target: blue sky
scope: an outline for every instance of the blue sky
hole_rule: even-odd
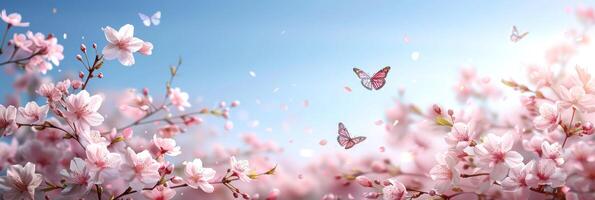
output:
[[[373,122],[383,118],[384,110],[390,107],[399,87],[407,88],[406,99],[422,105],[436,103],[456,105],[452,91],[461,65],[474,65],[481,74],[489,74],[496,78],[509,76],[511,71],[519,71],[526,54],[533,50],[527,46],[538,46],[560,36],[563,30],[577,25],[572,14],[565,13],[565,8],[580,5],[592,5],[594,2],[550,1],[545,6],[543,1],[333,1],[172,1],[127,1],[115,0],[41,1],[1,0],[0,8],[21,13],[26,21],[31,22],[30,30],[57,35],[64,46],[66,59],[50,73],[79,72],[81,66],[74,60],[79,44],[97,42],[101,48],[106,42],[100,27],[110,26],[117,28],[128,23],[135,26],[135,36],[153,43],[155,47],[152,56],[135,56],[137,63],[131,67],[123,67],[116,61],[109,61],[103,69],[105,79],[94,82],[91,92],[147,87],[160,92],[168,75],[168,65],[174,64],[180,55],[184,63],[174,85],[190,93],[193,103],[212,106],[220,100],[240,100],[243,104],[232,116],[237,128],[221,140],[232,141],[239,133],[250,131],[275,140],[289,149],[319,148],[317,141],[324,138],[334,143],[337,122],[343,121],[353,134],[371,137],[366,147],[375,147],[382,139],[381,129],[374,127]],[[368,91],[362,88],[351,69],[355,65],[368,72],[375,71],[386,65],[392,66],[387,85],[380,91]],[[136,13],[152,14],[156,11],[162,11],[161,25],[153,27],[144,27]],[[508,39],[512,25],[531,32],[520,44],[511,44]],[[249,128],[248,123],[252,120],[260,120],[259,128]],[[9,84],[12,78],[1,74],[0,83]],[[420,53],[420,59],[414,62],[409,56],[415,51]],[[315,132],[304,137],[303,129],[311,126]],[[281,123],[291,120],[291,127],[283,131]],[[402,39],[405,34],[412,39],[409,44],[404,44]],[[348,94],[343,91],[344,86],[352,86],[353,92]],[[280,104],[288,104],[289,111],[281,111]],[[303,108],[302,101],[308,99],[311,107]],[[332,143],[327,149],[338,150],[338,146]],[[262,131],[268,127],[273,128],[273,133]],[[249,76],[248,71],[256,72],[256,77]],[[20,28],[12,31],[23,32],[28,29]],[[287,151],[293,157],[297,151]],[[218,120],[209,120],[213,123],[223,123]],[[67,34],[67,39],[62,38],[63,33]],[[256,104],[258,98],[263,104]]]

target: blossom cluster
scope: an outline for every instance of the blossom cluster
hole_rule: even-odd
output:
[[[14,70],[25,73],[24,78],[14,81],[24,86],[16,92],[30,89],[30,99],[40,98],[40,101],[30,101],[19,107],[20,98],[9,104],[0,104],[0,137],[13,140],[10,144],[0,143],[0,171],[6,170],[6,175],[0,178],[0,198],[5,199],[93,199],[126,199],[130,197],[152,199],[172,199],[179,195],[175,188],[189,188],[207,193],[213,193],[216,185],[222,185],[230,191],[234,197],[247,199],[251,197],[233,185],[234,181],[248,182],[261,176],[275,174],[275,167],[261,173],[254,172],[247,160],[236,159],[234,155],[226,156],[230,163],[226,170],[210,168],[198,157],[189,162],[175,163],[173,158],[181,155],[182,151],[175,138],[189,128],[203,124],[203,119],[199,115],[210,115],[228,120],[231,108],[239,106],[239,101],[232,101],[229,106],[224,102],[214,109],[204,108],[190,112],[189,94],[171,84],[182,62],[170,67],[170,78],[166,84],[165,99],[154,101],[151,93],[145,88],[138,95],[134,90],[120,102],[119,110],[124,117],[134,120],[127,125],[112,125],[107,122],[108,118],[101,110],[107,100],[104,94],[90,92],[88,86],[93,78],[100,79],[104,76],[101,70],[105,60],[117,59],[124,66],[135,64],[133,53],[138,52],[144,55],[152,55],[153,44],[134,37],[134,26],[125,25],[117,31],[109,26],[103,29],[108,44],[99,54],[97,43],[93,43],[92,48],[96,54],[93,58],[84,43],[80,47],[81,54],[75,57],[84,66],[76,78],[67,78],[57,82],[40,79],[35,73],[44,74],[63,59],[63,48],[51,34],[45,36],[41,33],[15,34],[7,46],[11,51],[0,52],[8,60],[0,65],[10,65]],[[11,27],[28,27],[29,23],[21,22],[21,16],[17,13],[7,14],[3,9],[1,17],[8,27],[5,36]],[[134,133],[143,125],[154,125],[152,137]]]

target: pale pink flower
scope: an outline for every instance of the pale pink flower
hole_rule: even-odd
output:
[[[168,200],[173,199],[174,195],[175,197],[176,192],[174,189],[170,189],[170,188],[160,185],[151,190],[144,190],[140,193],[146,198],[149,200]]]
[[[529,79],[530,82],[536,85],[537,88],[546,87],[550,87],[553,83],[554,75],[549,66],[545,66],[545,67],[535,65],[531,65],[527,67],[527,71]]]
[[[559,86],[559,94],[561,98],[558,102],[561,107],[567,109],[573,107],[581,111],[587,112],[591,112],[595,111],[595,96],[590,94],[586,94],[584,89],[580,86],[575,86],[569,89],[563,86]]]
[[[558,123],[560,122],[561,118],[561,116],[556,105],[548,104],[549,103],[544,103],[540,105],[539,110],[539,115],[533,120],[533,124],[534,122],[536,128],[540,130],[546,130],[550,131],[553,130],[558,127]]]
[[[80,133],[79,131],[80,141],[83,146],[87,146],[93,144],[100,144],[104,146],[108,146],[110,143],[106,138],[102,136],[100,132],[96,130],[82,130]]]
[[[90,96],[86,90],[82,90],[77,94],[72,94],[66,98],[65,103],[66,110],[64,113],[65,117],[79,129],[82,130],[88,129],[92,126],[97,126],[101,124],[105,118],[97,112],[101,105],[103,100],[102,96],[96,95]]]
[[[143,42],[143,46],[142,47],[139,51],[139,53],[140,53],[144,55],[151,55],[152,53],[153,48],[153,44],[150,42]]]
[[[590,73],[589,73],[587,69],[582,67],[576,66],[575,70],[577,75],[573,80],[578,84],[583,86],[583,88],[586,92],[591,94],[595,93],[595,80],[594,82]]]
[[[62,97],[62,92],[58,89],[57,89],[53,83],[49,82],[41,84],[41,85],[36,92],[40,95],[43,96],[47,98],[49,102],[54,102],[58,100]]]
[[[24,108],[20,107],[18,108],[19,112],[19,115],[22,120],[24,120],[24,123],[35,123],[43,121],[45,118],[49,109],[49,105],[44,105],[40,107],[36,102],[32,101],[28,102]]]
[[[471,141],[473,138],[474,134],[467,124],[458,122],[453,125],[451,130],[447,135],[445,138],[446,143],[451,147],[453,148],[462,149],[468,146]]]
[[[490,177],[494,180],[501,180],[505,177],[508,172],[509,168],[522,164],[523,159],[522,155],[515,151],[511,151],[512,148],[515,141],[512,134],[508,133],[500,137],[490,133],[485,138],[483,143],[476,145],[473,149],[475,154],[478,156],[480,164],[483,169],[490,169]]]
[[[11,26],[20,27],[27,27],[29,26],[29,22],[22,22],[22,18],[20,14],[18,13],[12,13],[8,15],[7,16],[6,10],[3,9],[1,12],[0,17],[2,20]]]
[[[185,107],[189,107],[191,106],[189,102],[188,101],[189,97],[188,93],[184,92],[182,92],[180,88],[172,88],[174,89],[170,89],[169,98],[172,104],[173,105],[179,109],[177,110],[184,111],[185,109]]]
[[[93,178],[93,182],[100,185],[103,181],[103,171],[107,169],[114,168],[118,167],[120,163],[121,159],[120,155],[117,153],[110,153],[106,146],[99,144],[91,144],[86,147],[86,152],[87,160],[86,158],[87,166],[91,173]]]
[[[127,66],[132,66],[135,62],[133,53],[139,51],[143,46],[143,41],[138,38],[133,37],[134,33],[134,25],[126,24],[117,31],[111,27],[107,26],[107,27],[103,29],[105,36],[109,44],[105,46],[102,52],[106,60],[112,60],[117,58],[122,65]]]
[[[68,91],[71,86],[71,82],[70,79],[64,79],[66,80],[61,81],[56,84],[56,89],[58,90],[63,94],[67,94],[70,92]]]
[[[541,146],[542,147],[542,151],[543,153],[542,158],[547,159],[549,159],[553,161],[559,166],[563,164],[564,162],[564,158],[562,157],[563,151],[562,147],[558,142],[550,144],[548,141],[544,141]]]
[[[16,34],[16,32],[13,36],[13,38],[10,42],[21,50],[28,52],[30,52],[32,51],[28,48],[32,45],[32,41],[28,40],[25,34]]]
[[[14,106],[10,105],[7,107],[2,106],[4,105],[0,105],[0,136],[4,136],[11,135],[18,127],[16,123],[17,110]]]
[[[407,194],[407,191],[404,185],[401,183],[395,178],[392,178],[387,180],[390,184],[382,188],[383,199],[386,200],[404,200]]]
[[[360,185],[364,187],[372,187],[373,185],[373,183],[371,179],[366,176],[362,175],[361,176],[357,176],[355,179],[356,182]]]
[[[174,139],[168,138],[159,138],[155,135],[153,136],[152,145],[152,153],[158,157],[160,157],[163,155],[176,156],[180,154],[181,153],[180,148],[179,146],[176,146],[176,142]]]
[[[91,189],[93,185],[91,181],[91,175],[86,163],[81,158],[75,157],[70,163],[70,167],[67,169],[63,169],[60,173],[65,179],[66,183],[66,187],[60,192],[64,195],[79,196],[85,194]]]
[[[0,171],[4,169],[4,167],[13,162],[14,162],[14,157],[16,156],[17,152],[18,145],[19,145],[17,140],[14,136],[10,145],[7,144],[9,143],[1,142],[0,143]]]
[[[541,185],[549,185],[552,187],[558,187],[563,186],[566,178],[566,175],[560,168],[556,167],[556,163],[549,159],[539,159],[533,166],[531,174],[527,175],[526,180],[527,184],[533,187],[537,187]]]
[[[130,147],[128,148],[121,166],[121,173],[125,179],[131,181],[130,185],[135,189],[139,189],[145,186],[148,186],[157,182],[161,177],[158,171],[161,165],[154,159],[152,157],[149,151],[145,150],[137,154]]]
[[[200,189],[207,193],[212,193],[214,189],[213,185],[208,182],[215,177],[215,170],[208,168],[204,168],[200,159],[195,159],[191,162],[185,163],[185,176],[186,176],[185,180],[188,185],[195,189],[201,188]]]
[[[249,173],[249,162],[246,160],[236,160],[235,156],[232,156],[230,159],[231,171],[243,181],[246,182],[250,182],[250,178],[248,177],[247,173]]]
[[[34,199],[35,195],[35,189],[41,184],[42,180],[42,174],[35,174],[35,165],[31,163],[27,162],[24,167],[20,165],[13,165],[8,168],[6,176],[0,177],[0,191],[2,191],[1,196],[5,199]]]
[[[522,143],[525,150],[529,151],[534,152],[540,157],[541,157],[543,153],[542,150],[542,143],[544,142],[544,138],[543,137],[538,135],[535,135],[528,140],[524,139]]]
[[[456,167],[457,163],[456,159],[450,155],[446,154],[437,156],[437,160],[438,164],[431,168],[429,172],[431,179],[435,181],[435,188],[439,191],[446,191],[455,186],[459,183],[460,179],[460,173]]]
[[[166,125],[160,128],[159,129],[159,134],[163,137],[168,138],[172,138],[177,135],[181,131],[179,127],[176,125]]]
[[[578,163],[580,167],[581,168],[582,168],[582,164],[590,162],[595,162],[595,147],[593,144],[589,144],[583,141],[579,141],[571,146],[569,151],[569,159]]]
[[[532,161],[531,161],[525,165],[519,165],[512,168],[511,169],[507,177],[503,180],[501,184],[504,190],[507,191],[516,191],[516,190],[528,187],[527,181],[526,180],[528,175],[532,172],[534,163],[533,159]]]

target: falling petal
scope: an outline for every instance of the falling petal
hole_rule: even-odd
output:
[[[383,124],[384,123],[383,120],[378,120],[373,123],[378,126],[379,126]]]
[[[249,75],[252,77],[256,77],[256,73],[253,71],[249,71]]]
[[[352,92],[352,90],[349,86],[345,86],[344,89],[344,91],[348,93]]]
[[[323,139],[319,141],[319,143],[321,146],[325,146],[327,144],[327,140],[325,139]]]

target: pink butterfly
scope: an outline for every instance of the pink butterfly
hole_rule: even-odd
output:
[[[390,65],[382,69],[376,73],[371,77],[368,74],[361,70],[357,68],[353,68],[353,70],[358,77],[361,81],[361,83],[366,89],[371,90],[378,90],[382,88],[385,85],[386,81],[385,79],[390,69]]]
[[[338,125],[338,135],[337,140],[340,145],[346,149],[350,149],[351,148],[355,145],[365,140],[367,138],[362,136],[352,138],[349,133],[348,131],[343,124],[343,123],[340,122]]]
[[[529,32],[522,33],[524,34],[519,34],[519,33],[516,26],[513,26],[512,33],[510,37],[510,39],[511,41],[516,43],[517,42],[524,38],[528,33]]]

